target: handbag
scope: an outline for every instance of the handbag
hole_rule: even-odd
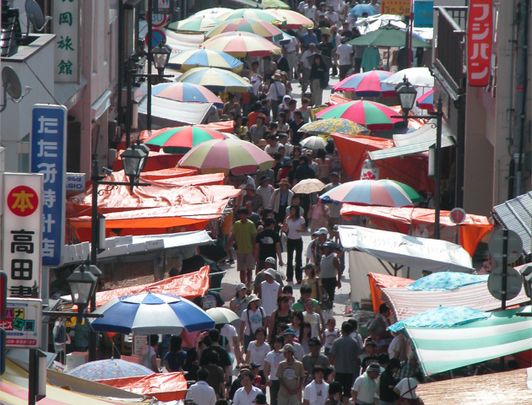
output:
[[[407,381],[409,390],[402,394],[398,401],[397,400],[397,405],[423,405],[423,403],[421,399],[417,398],[413,399],[409,398],[405,398],[405,396],[415,390],[416,386],[412,387],[411,387],[409,378],[407,378]]]

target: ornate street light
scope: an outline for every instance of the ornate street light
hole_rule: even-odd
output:
[[[134,145],[125,150],[122,154],[121,157],[123,164],[124,171],[130,181],[130,187],[133,191],[133,187],[137,184],[140,177],[140,174],[144,167],[146,163],[149,151],[146,145],[142,144],[134,144]]]
[[[81,317],[85,309],[89,304],[91,298],[96,288],[97,278],[102,272],[94,265],[83,264],[78,266],[67,279],[71,291],[72,303],[78,306],[78,312]]]
[[[164,73],[164,71],[168,64],[171,53],[171,47],[162,43],[161,42],[158,46],[152,49],[152,55],[153,63],[159,74],[161,77]]]
[[[404,115],[408,115],[414,106],[415,101],[417,97],[417,91],[414,86],[411,85],[406,76],[405,76],[402,83],[398,84],[395,89],[399,97],[402,110],[403,110]]]

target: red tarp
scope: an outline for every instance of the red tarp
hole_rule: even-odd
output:
[[[429,237],[433,236],[434,213],[433,209],[405,207],[399,208],[375,206],[365,206],[350,204],[343,204],[341,215],[345,217],[358,216],[365,216],[369,217],[373,225],[379,229],[398,232],[405,234],[416,236]],[[485,216],[467,214],[466,219],[459,227],[459,241],[457,241],[456,226],[450,219],[450,212],[442,210],[440,218],[441,230],[441,239],[460,244],[472,257],[475,253],[478,243],[492,230],[493,226]]]
[[[120,389],[137,394],[146,396],[150,398],[153,397],[162,402],[181,400],[185,398],[187,391],[187,382],[182,372],[175,372],[171,373],[155,373],[147,376],[139,377],[130,377],[95,381],[96,382]]]
[[[167,294],[179,296],[187,299],[191,299],[204,296],[209,288],[209,266],[203,266],[200,270],[193,272],[168,278],[153,283],[98,292],[96,294],[96,303],[97,307],[103,306],[114,298],[130,296],[147,292]]]
[[[379,312],[379,306],[384,302],[382,298],[382,288],[396,288],[405,287],[411,284],[414,280],[406,278],[383,274],[377,273],[368,273],[368,278],[370,289],[372,301],[373,311],[377,313]]]
[[[427,173],[428,165],[428,155],[426,153],[415,155],[378,160],[373,162],[375,166],[379,169],[379,178],[396,180],[409,185],[418,191],[432,193],[434,187],[432,179],[430,179]],[[367,159],[367,152],[377,150],[393,147],[395,143],[391,140],[377,137],[369,136],[346,137],[339,134],[333,134],[334,141],[340,157],[343,173],[347,175],[348,180],[356,180],[360,178],[361,169],[365,159]]]

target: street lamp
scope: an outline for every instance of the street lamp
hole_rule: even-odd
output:
[[[97,278],[102,272],[94,265],[83,264],[78,266],[67,279],[67,281],[70,287],[72,298],[72,303],[78,306],[78,313],[81,318],[85,309],[88,305],[91,298],[96,288]]]
[[[434,198],[434,232],[433,237],[440,240],[440,215],[441,207],[440,203],[441,197],[441,153],[442,133],[443,121],[442,102],[441,95],[437,100],[435,112],[427,115],[408,115],[413,108],[417,96],[417,92],[414,86],[413,87],[405,76],[402,83],[396,86],[396,91],[400,99],[401,108],[404,115],[392,118],[403,118],[407,124],[409,118],[428,119],[436,119],[436,138],[434,170],[435,185]]]
[[[158,72],[159,76],[162,76],[166,67],[168,65],[171,53],[171,47],[162,43],[161,42],[158,46],[152,49],[152,55],[153,63]]]
[[[130,180],[130,188],[132,192],[134,186],[138,181],[140,177],[140,174],[144,167],[146,163],[149,152],[149,150],[147,146],[143,144],[135,144],[122,153],[121,157],[123,164],[124,171],[126,175]]]

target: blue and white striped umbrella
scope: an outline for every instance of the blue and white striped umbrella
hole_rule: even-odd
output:
[[[97,318],[91,323],[92,329],[102,332],[115,332],[127,334],[132,332],[145,335],[152,334],[180,334],[183,329],[190,331],[198,331],[212,328],[216,325],[213,320],[203,309],[186,299],[170,295],[152,293],[148,292],[128,297],[116,298],[95,311],[98,314],[102,314],[103,318]]]
[[[477,275],[459,272],[437,272],[418,279],[407,287],[408,289],[416,291],[430,291],[453,290],[468,285],[487,282],[488,275]]]

